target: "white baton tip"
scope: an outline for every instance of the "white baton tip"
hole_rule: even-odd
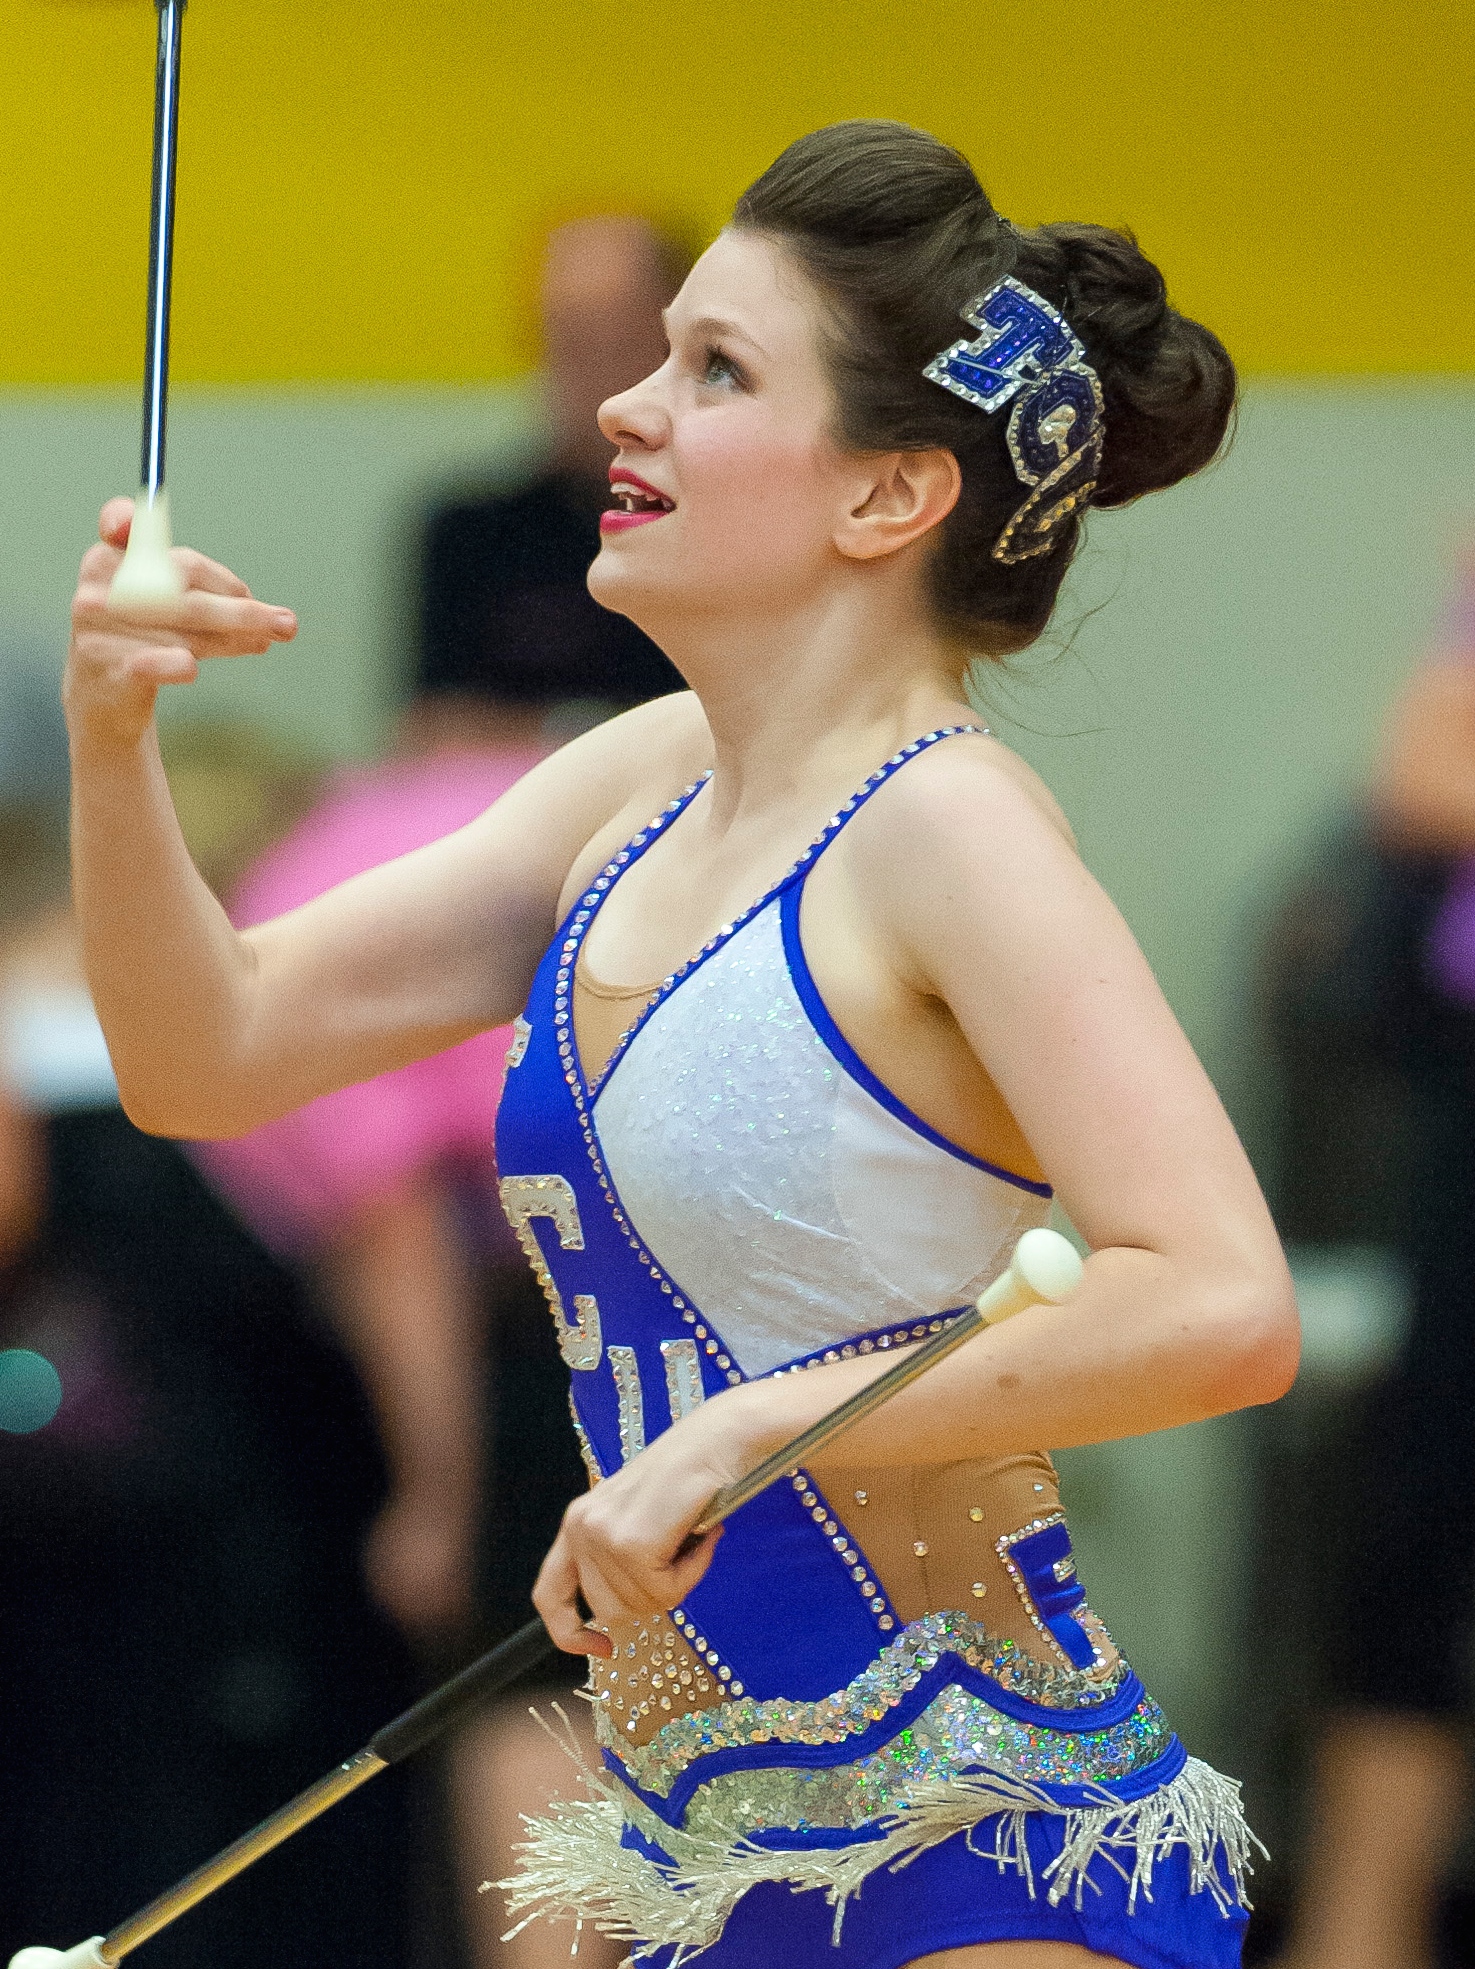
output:
[[[1040,1300],[1058,1304],[1068,1300],[1078,1288],[1083,1276],[1083,1262],[1075,1248],[1064,1236],[1046,1227],[1026,1231],[1016,1245],[1011,1268]]]
[[[65,1951],[40,1946],[24,1948],[11,1958],[9,1969],[113,1969],[100,1952],[99,1945],[103,1938],[97,1935]]]
[[[167,604],[180,598],[185,586],[171,555],[172,538],[167,490],[161,488],[151,500],[145,490],[136,498],[128,545],[109,592],[108,605],[123,610],[137,611],[140,606]]]

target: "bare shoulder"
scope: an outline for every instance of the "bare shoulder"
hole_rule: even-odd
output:
[[[533,813],[545,843],[556,842],[564,873],[583,858],[583,851],[634,813],[641,812],[654,800],[657,807],[710,764],[710,736],[700,704],[691,692],[682,692],[647,703],[605,721],[566,744],[527,774],[485,817],[494,833],[509,825],[522,829]]]
[[[605,824],[613,824],[656,798],[658,805],[711,765],[712,744],[705,715],[695,694],[685,690],[644,704],[602,723],[556,755],[570,779],[598,786]]]
[[[1018,755],[991,736],[936,744],[896,775],[883,800],[874,803],[870,826],[856,830],[856,847],[868,859],[874,858],[878,875],[884,862],[919,865],[912,857],[926,855],[924,866],[944,867],[957,855],[975,859],[986,842],[991,861],[1007,860],[1012,851],[1048,841],[1075,854],[1075,837],[1063,810],[1041,777]]]
[[[648,701],[608,719],[581,735],[554,757],[574,757],[583,762],[602,761],[615,781],[627,783],[633,792],[682,764],[699,764],[703,769],[710,760],[711,742],[705,715],[694,692],[682,691]]]
[[[705,716],[694,693],[680,692],[637,707],[589,730],[544,761],[499,804],[507,824],[524,835],[531,821],[556,859],[555,884],[564,893],[586,881],[594,868],[711,765],[712,744]]]
[[[1010,950],[1093,937],[1102,925],[1115,938],[1120,923],[1080,858],[1072,831],[1055,797],[1026,763],[991,737],[936,745],[899,772],[854,828],[850,854],[857,899],[900,979],[925,992],[937,991],[951,1002],[961,976]]]

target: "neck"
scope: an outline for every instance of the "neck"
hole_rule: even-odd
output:
[[[683,622],[656,636],[702,702],[715,749],[710,816],[728,822],[740,812],[780,801],[803,787],[834,781],[846,787],[907,740],[938,725],[965,721],[971,716],[961,689],[966,656],[939,634],[911,600],[894,607],[860,583],[839,595],[829,594],[805,610]]]

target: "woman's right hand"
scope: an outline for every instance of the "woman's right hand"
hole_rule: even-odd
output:
[[[255,600],[246,584],[227,568],[188,548],[174,550],[173,557],[185,581],[185,593],[176,601],[133,612],[111,609],[107,598],[129,537],[134,502],[118,497],[103,506],[99,524],[100,540],[84,556],[72,605],[72,631],[63,695],[72,735],[124,746],[135,744],[151,722],[159,689],[165,684],[193,682],[203,659],[261,653],[296,636],[298,622],[292,611]]]

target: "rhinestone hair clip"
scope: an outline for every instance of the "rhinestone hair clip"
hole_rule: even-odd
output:
[[[976,407],[991,413],[1013,402],[1005,437],[1017,478],[1031,490],[992,546],[992,557],[1008,566],[1049,552],[1062,525],[1087,504],[1097,484],[1104,443],[1104,402],[1098,375],[1086,360],[1084,346],[1061,314],[1040,295],[1012,277],[1005,277],[967,306],[962,316],[980,332],[974,339],[962,338],[928,362],[922,375]]]

